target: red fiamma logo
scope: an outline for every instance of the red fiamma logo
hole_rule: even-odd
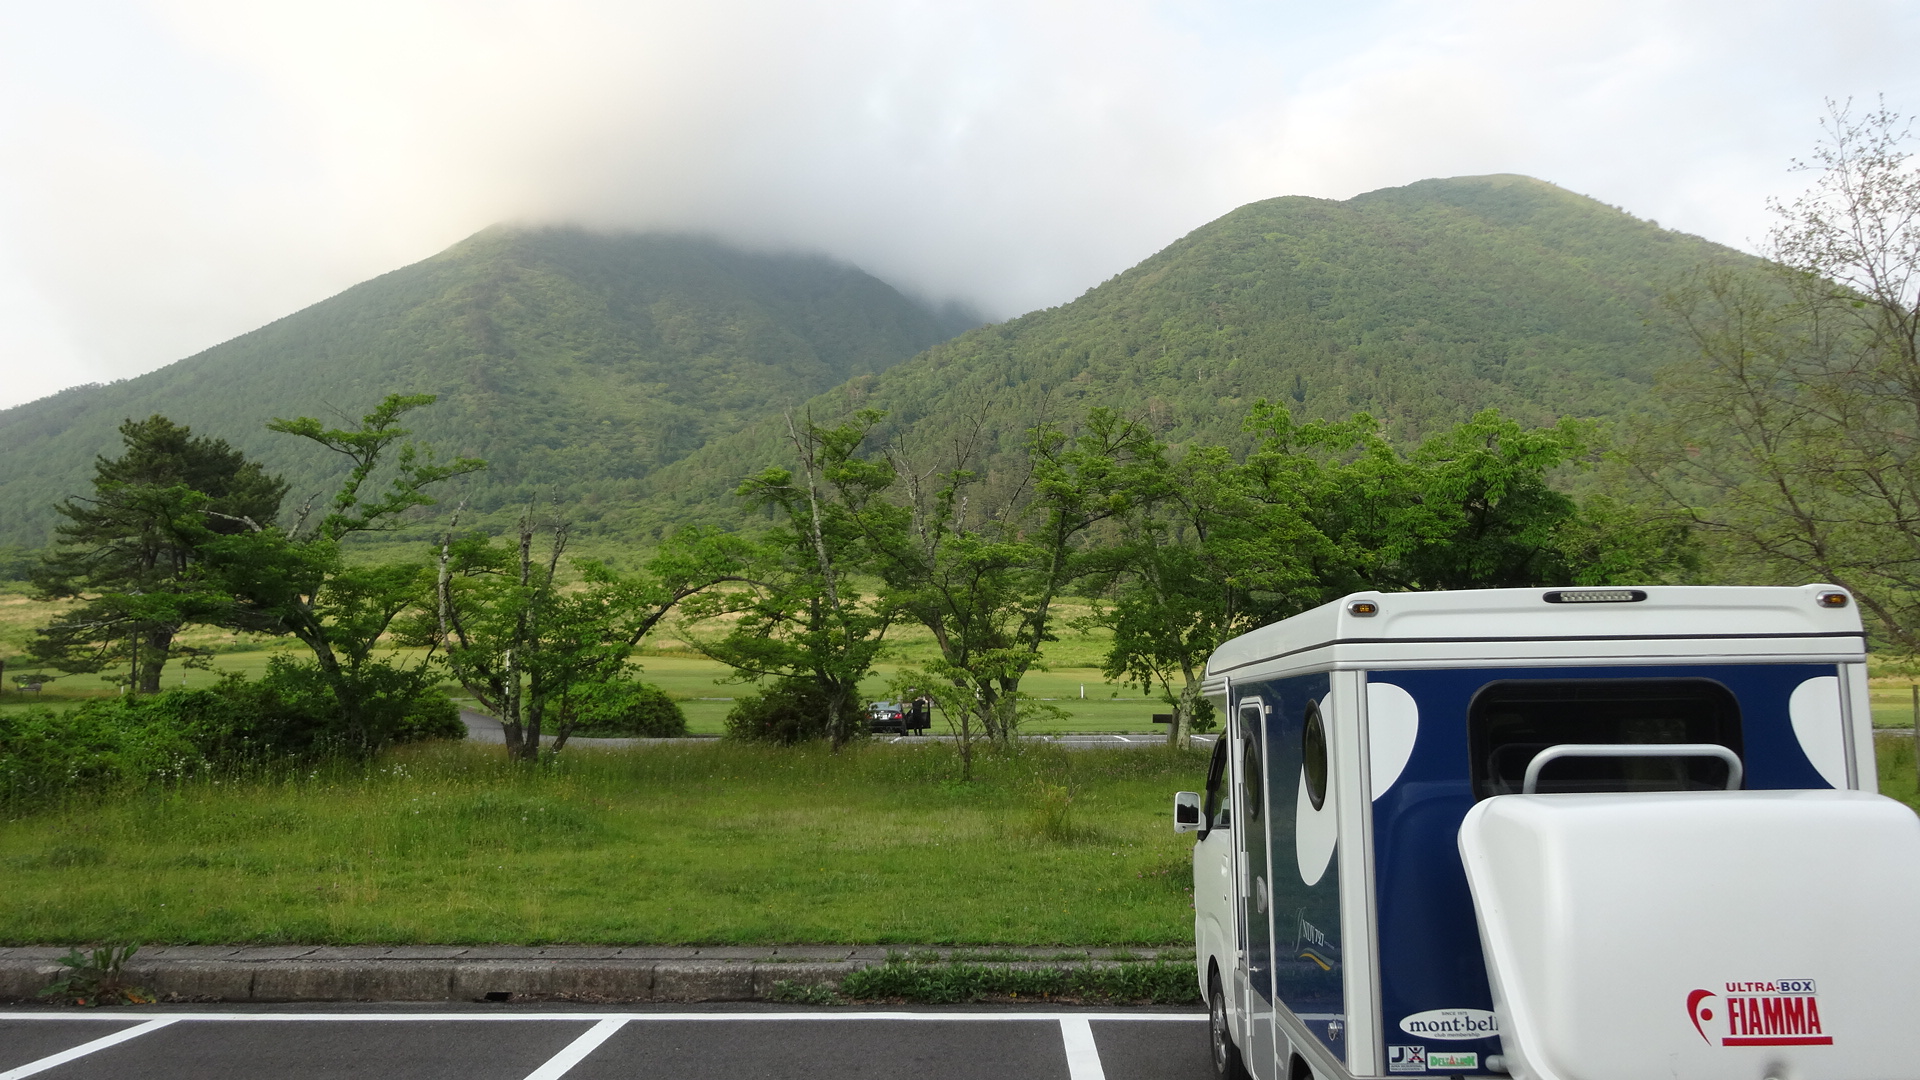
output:
[[[1824,1033],[1812,979],[1773,980],[1765,982],[1725,982],[1723,1002],[1717,1008],[1710,999],[1723,996],[1716,992],[1698,988],[1689,994],[1687,1004],[1689,1016],[1702,1038],[1712,1045],[1715,1036],[1706,1029],[1713,1026],[1722,1046],[1769,1046],[1832,1045],[1832,1037]]]

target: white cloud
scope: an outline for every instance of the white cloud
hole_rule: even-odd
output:
[[[1894,107],[1920,111],[1920,16],[1910,4],[1635,0],[1558,6],[1511,0],[1406,0],[1338,7],[1300,3],[885,2],[406,0],[265,5],[237,0],[0,7],[0,292],[0,405],[28,399],[60,384],[146,371],[440,248],[498,219],[702,229],[757,245],[825,249],[930,297],[962,296],[1002,315],[1066,300],[1237,204],[1284,193],[1338,197],[1430,176],[1511,171],[1536,175],[1678,227],[1741,245],[1764,232],[1763,197],[1795,188],[1784,163],[1811,143],[1821,96],[1887,92]]]

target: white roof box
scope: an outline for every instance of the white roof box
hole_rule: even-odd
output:
[[[1910,914],[1920,891],[1920,821],[1908,807],[1883,797],[1852,791],[1734,791],[1657,794],[1499,795],[1476,804],[1462,823],[1458,841],[1471,886],[1509,1070],[1519,1080],[1880,1080],[1920,1076],[1920,1041],[1913,1035],[1920,1004],[1920,942]]]

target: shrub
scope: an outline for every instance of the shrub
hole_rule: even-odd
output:
[[[739,699],[724,720],[726,738],[774,742],[787,745],[809,740],[823,738],[827,735],[827,698],[811,680],[791,679],[780,681],[756,694]]]
[[[113,702],[96,702],[64,713],[44,706],[0,714],[0,804],[35,802],[70,792],[99,792],[197,772],[208,764],[185,733],[147,725],[139,714]]]
[[[232,675],[210,689],[176,689],[152,696],[131,696],[93,701],[63,712],[44,707],[0,713],[0,805],[41,802],[69,793],[102,792],[179,779],[210,770],[281,761],[307,761],[366,748],[349,740],[334,700],[313,666],[276,657],[262,681],[250,683]],[[465,735],[457,709],[425,673],[379,665],[365,684],[371,715],[393,742]]]
[[[571,734],[588,737],[639,737],[660,738],[681,737],[687,735],[687,720],[680,706],[659,687],[632,679],[615,679],[577,691],[572,709],[575,725]]]
[[[378,662],[365,665],[355,677],[366,729],[359,736],[348,731],[334,694],[316,662],[274,656],[258,686],[262,707],[275,713],[276,740],[285,752],[302,755],[340,750],[371,750],[388,743],[402,743],[431,738],[461,738],[466,734],[457,708],[440,688],[436,674],[420,668],[404,668]]]

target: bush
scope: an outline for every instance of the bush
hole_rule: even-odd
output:
[[[631,679],[616,679],[577,691],[573,707],[574,735],[586,737],[636,737],[659,738],[684,737],[687,733],[687,720],[680,706],[657,686]]]
[[[270,660],[267,672],[257,685],[263,709],[276,715],[276,740],[285,752],[303,755],[344,750],[367,751],[383,745],[433,738],[463,738],[466,733],[457,708],[440,688],[437,676],[426,670],[370,662],[358,672],[356,689],[362,698],[364,732],[349,732],[333,692],[316,662],[277,656]]]
[[[314,666],[275,657],[262,681],[250,683],[232,675],[211,689],[176,689],[152,696],[131,696],[92,701],[65,712],[43,707],[0,713],[0,805],[41,802],[69,793],[103,792],[171,781],[212,770],[278,762],[304,762],[366,748],[349,737],[334,700]],[[371,716],[392,742],[465,735],[457,709],[426,674],[379,665],[365,682]]]
[[[0,713],[0,805],[37,802],[71,792],[101,792],[197,772],[209,763],[184,733],[146,724],[143,716],[114,702],[95,703],[65,712],[43,707]]]
[[[827,698],[811,680],[792,679],[780,681],[758,693],[739,699],[725,718],[725,734],[727,738],[774,742],[786,745],[827,737]]]

